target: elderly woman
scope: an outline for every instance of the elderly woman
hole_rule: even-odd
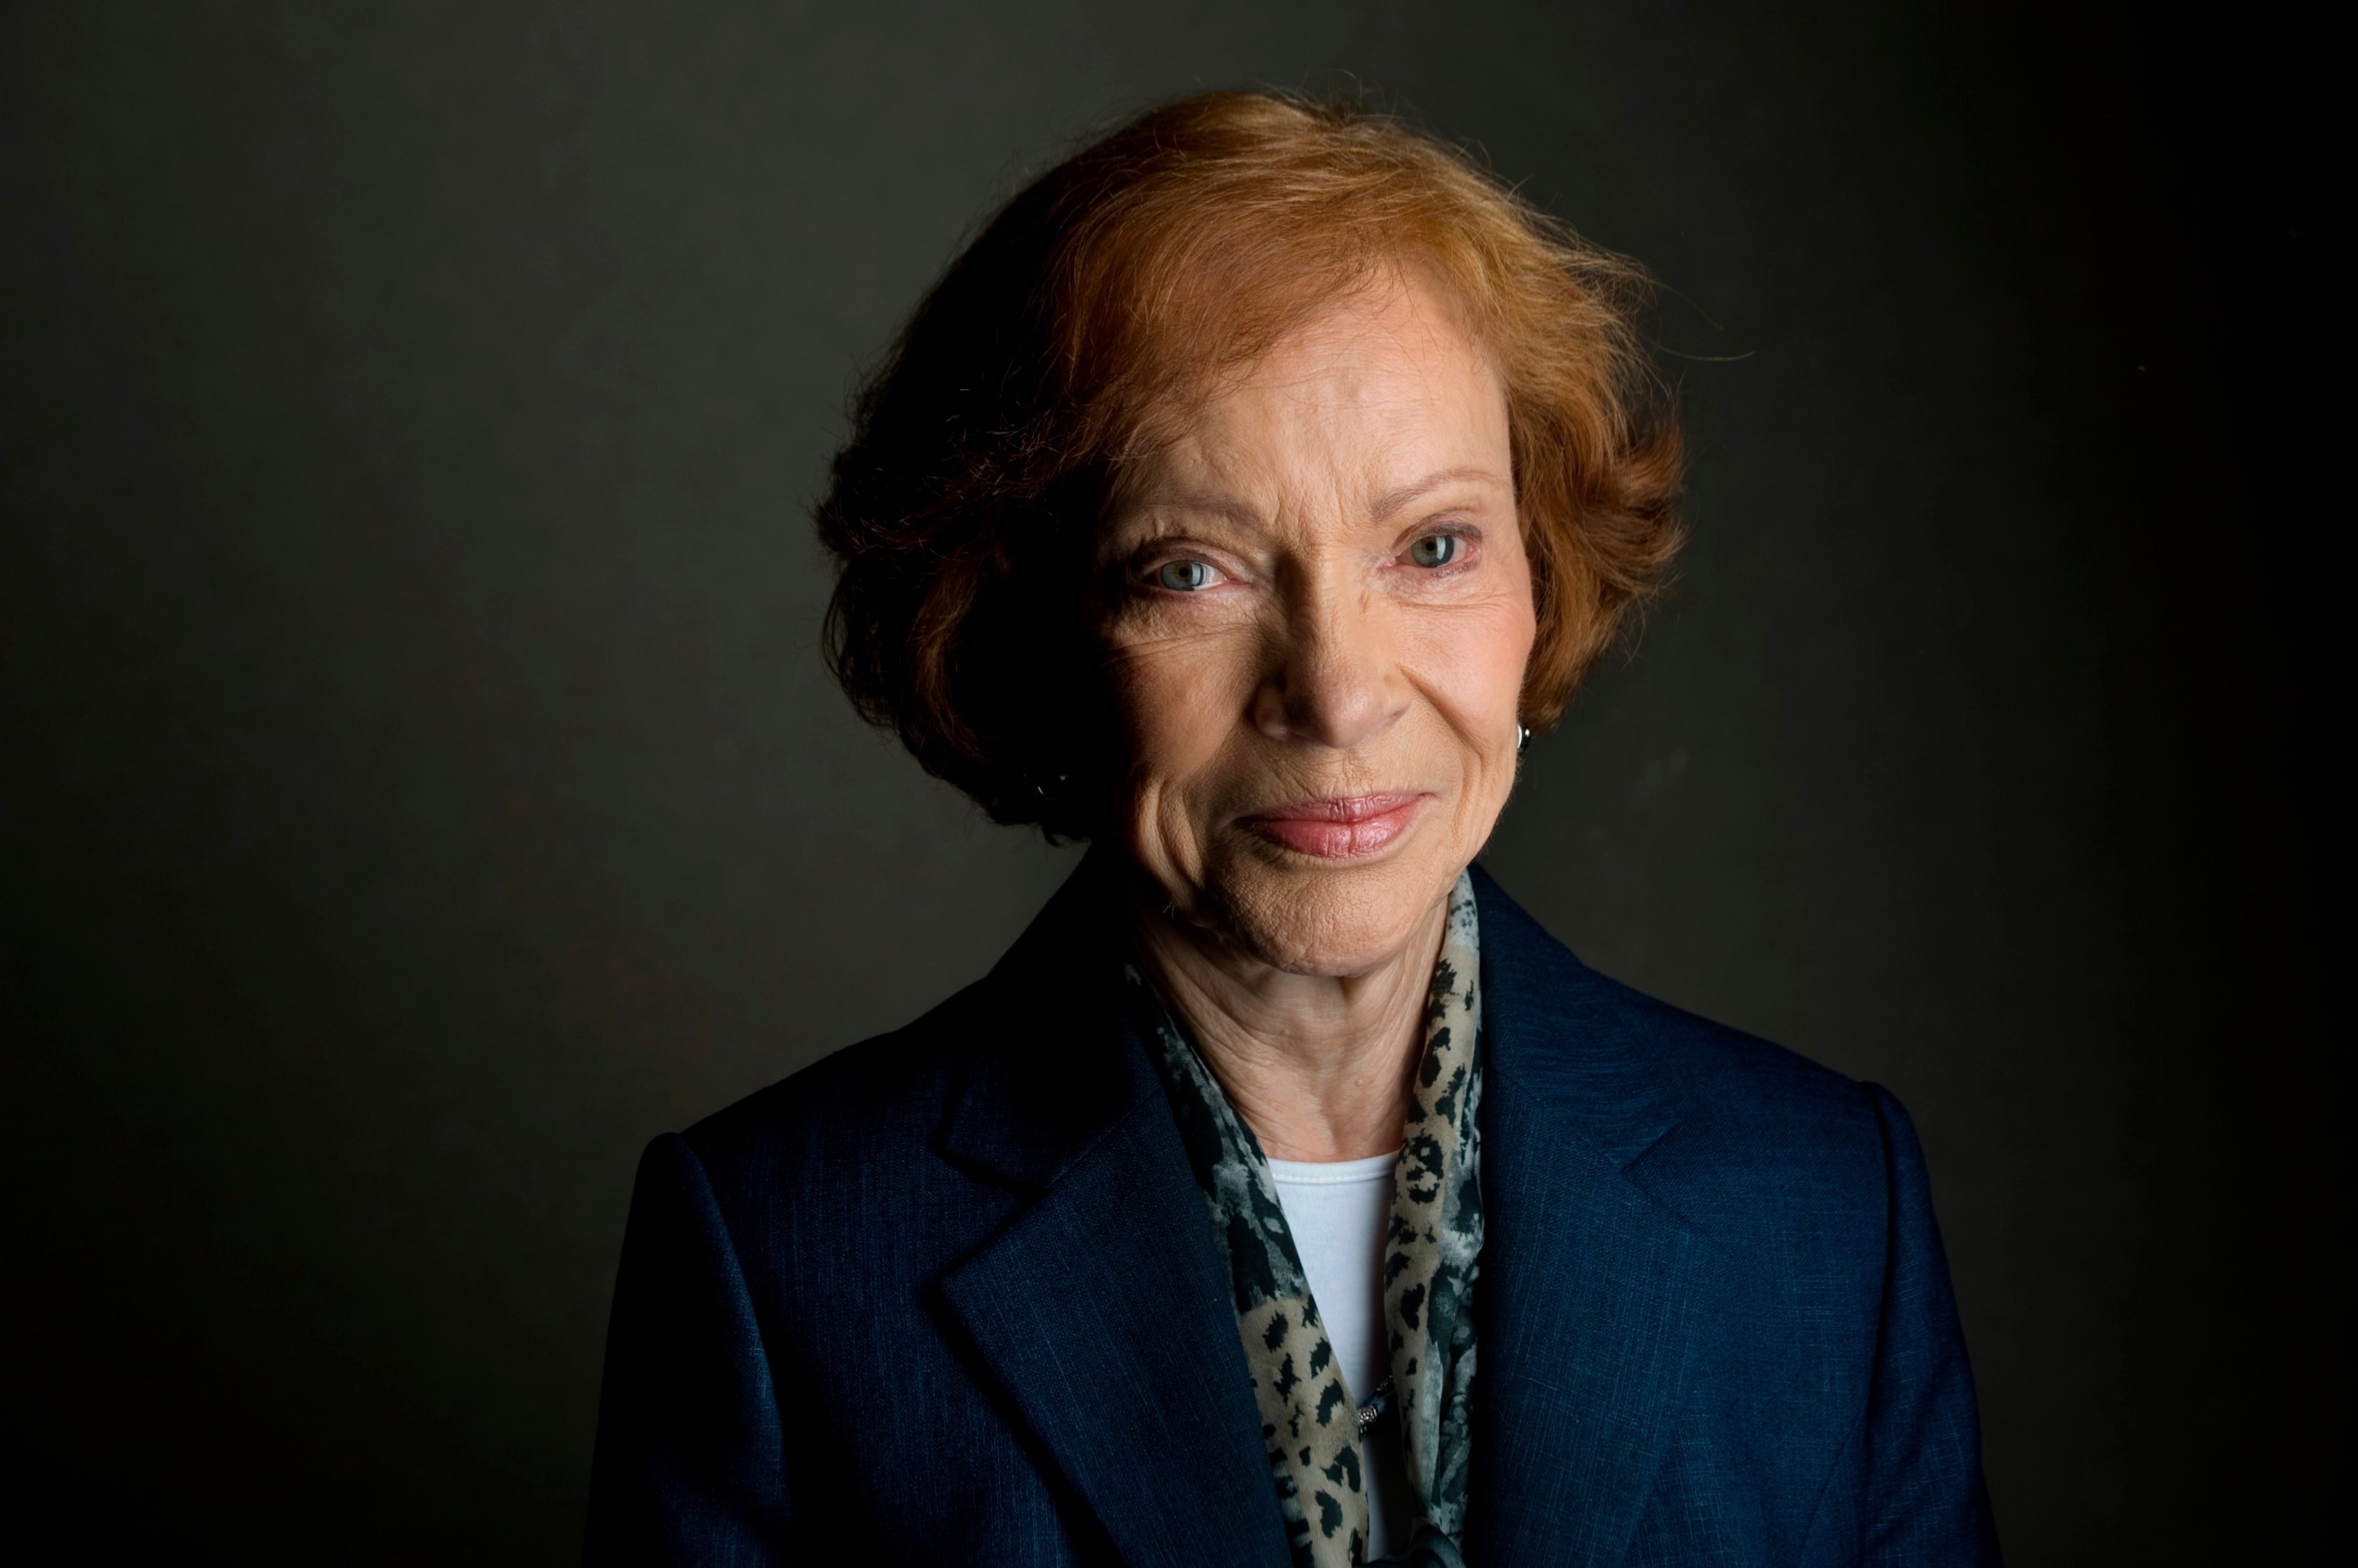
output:
[[[828,627],[835,668],[856,704],[997,819],[1092,842],[1082,866],[992,973],[901,1031],[849,1049],[648,1150],[638,1179],[611,1324],[589,1535],[598,1562],[1231,1564],[1974,1563],[1993,1558],[1972,1388],[1915,1136],[1892,1096],[1626,989],[1579,964],[1474,864],[1510,792],[1528,730],[1548,725],[1674,554],[1678,445],[1636,346],[1634,270],[1582,244],[1446,148],[1353,110],[1217,93],[1152,112],[1046,174],[1004,208],[927,297],[863,397],[818,520],[841,572]]]

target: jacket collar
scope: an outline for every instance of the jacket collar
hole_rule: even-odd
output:
[[[1242,1352],[1201,1202],[1157,1075],[1121,1016],[1108,859],[1094,851],[976,993],[965,1023],[981,1037],[935,1146],[973,1179],[1018,1190],[1031,1200],[1004,1230],[942,1281],[943,1302],[1052,1460],[1130,1564],[1288,1564],[1288,1555]],[[1720,1249],[1635,1180],[1628,1169],[1681,1120],[1681,1098],[1643,1049],[1650,1003],[1583,967],[1477,868],[1485,1015],[1482,1182],[1487,1230],[1476,1300],[1480,1331],[1467,1547],[1474,1562],[1613,1563],[1625,1555],[1693,1375],[1691,1348],[1712,1305]]]
[[[1007,1227],[941,1281],[943,1302],[1065,1481],[1087,1506],[1127,1563],[1186,1568],[1207,1563],[1289,1568],[1290,1559],[1248,1372],[1205,1211],[1161,1083],[1119,1004],[1120,949],[1110,944],[1102,859],[1093,853],[979,989],[968,1025],[985,1033],[936,1144],[943,1157],[978,1180],[1011,1187],[1032,1199]]]
[[[1629,1175],[1628,1167],[1677,1126],[1682,1108],[1642,1047],[1652,1003],[1586,969],[1477,868],[1486,1029],[1482,1174],[1487,1232],[1476,1298],[1480,1372],[1475,1386],[1468,1555],[1480,1562],[1612,1564],[1625,1557],[1693,1374],[1692,1349],[1711,1310],[1721,1249]]]
[[[1033,1195],[1047,1190],[1129,1111],[1163,1092],[1143,1052],[1127,1048],[1121,1039],[1117,977],[1125,956],[1109,913],[1112,874],[1100,851],[1092,851],[969,998],[959,1024],[983,1036],[972,1055],[936,1141],[946,1158],[976,1174]]]

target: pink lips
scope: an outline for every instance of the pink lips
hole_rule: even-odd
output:
[[[1241,826],[1284,849],[1325,859],[1348,859],[1372,855],[1401,837],[1428,796],[1422,794],[1393,794],[1347,797],[1330,797],[1293,803],[1254,812],[1239,819]]]

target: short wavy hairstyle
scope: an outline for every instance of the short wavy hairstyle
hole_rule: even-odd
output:
[[[1632,611],[1660,590],[1682,535],[1675,511],[1682,459],[1673,407],[1636,330],[1649,286],[1637,265],[1595,248],[1500,184],[1466,153],[1357,105],[1228,91],[1174,102],[1130,121],[1037,178],[1000,209],[925,297],[860,392],[816,522],[838,570],[824,635],[830,668],[862,716],[895,732],[927,770],[968,794],[998,822],[1038,824],[1053,836],[1091,837],[1120,770],[1094,629],[1106,585],[1094,580],[1097,522],[1113,482],[1184,422],[1191,408],[1325,305],[1388,279],[1417,278],[1447,301],[1500,373],[1508,402],[1517,504],[1533,579],[1538,630],[1520,702],[1525,725],[1552,725]]]

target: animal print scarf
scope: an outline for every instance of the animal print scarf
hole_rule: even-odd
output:
[[[1425,1046],[1412,1087],[1382,1263],[1392,1399],[1372,1417],[1400,1421],[1415,1522],[1409,1541],[1383,1561],[1404,1568],[1459,1568],[1466,1493],[1470,1384],[1476,1367],[1470,1302],[1484,1231],[1478,1175],[1481,1012],[1476,909],[1470,878],[1462,875],[1449,898],[1444,934],[1428,1002]],[[1133,967],[1127,972],[1139,1018],[1167,1087],[1232,1287],[1233,1302],[1296,1568],[1359,1568],[1367,1556],[1368,1510],[1361,1408],[1377,1390],[1347,1390],[1319,1316],[1265,1156],[1178,1022]]]

